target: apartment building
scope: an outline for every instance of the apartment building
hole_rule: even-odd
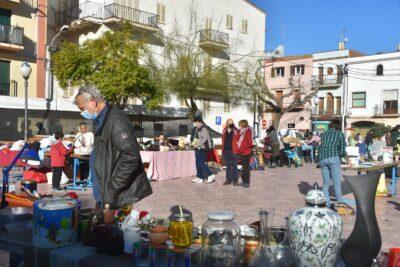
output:
[[[70,31],[62,36],[59,41],[65,39],[82,44],[86,40],[99,37],[104,31],[115,30],[122,21],[126,20],[131,22],[138,37],[145,37],[144,39],[155,54],[159,64],[163,64],[163,57],[157,57],[165,49],[159,36],[168,36],[173,32],[178,30],[182,35],[189,34],[195,22],[199,38],[195,44],[202,48],[209,56],[212,63],[230,60],[234,61],[239,57],[246,55],[262,58],[265,45],[265,27],[266,13],[247,0],[222,0],[218,1],[206,0],[121,0],[65,1],[49,0],[49,4],[55,12],[53,17],[48,20],[54,35],[64,24],[70,26]],[[147,111],[139,100],[132,99],[127,110],[133,121],[146,130],[144,136],[151,136],[163,132],[169,135],[187,135],[192,123],[186,119],[187,109],[184,103],[173,97],[170,102],[165,103],[162,110],[153,112]],[[212,96],[206,96],[196,103],[203,112],[205,122],[217,131],[222,132],[222,124],[227,118],[242,119],[248,119],[250,124],[253,124],[253,111],[249,110],[247,103],[234,104],[221,99],[217,99]],[[73,89],[65,91],[56,88],[57,99],[70,99],[73,94]]]

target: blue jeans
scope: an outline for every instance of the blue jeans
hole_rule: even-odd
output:
[[[226,180],[229,182],[233,182],[238,180],[238,166],[237,168],[238,162],[238,155],[233,154],[233,152],[231,151],[225,151],[223,152],[223,156],[226,166]]]
[[[323,191],[325,196],[327,200],[327,206],[329,207],[331,203],[330,202],[329,187],[332,180],[334,188],[336,199],[338,203],[343,203],[343,200],[341,186],[341,162],[339,157],[329,157],[331,158],[326,158],[320,161],[319,164],[321,168],[323,179]]]
[[[197,177],[204,180],[205,179],[209,176],[213,174],[208,167],[208,166],[206,163],[207,155],[207,151],[203,150],[195,150],[196,167],[197,173]]]

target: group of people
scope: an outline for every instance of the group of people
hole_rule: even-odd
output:
[[[253,132],[249,125],[247,120],[240,120],[238,129],[231,118],[226,121],[225,127],[222,133],[222,152],[226,167],[226,180],[223,185],[229,185],[240,186],[246,188],[250,187],[250,159],[253,152]],[[192,181],[195,183],[213,183],[216,178],[209,168],[206,162],[208,151],[213,148],[213,142],[211,137],[209,128],[204,123],[201,118],[195,118],[194,122],[194,126],[191,137],[191,144],[195,149],[196,167],[197,173],[196,178]],[[238,166],[239,160],[242,166],[242,182],[239,183],[239,175]]]

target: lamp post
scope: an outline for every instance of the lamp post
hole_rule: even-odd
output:
[[[320,100],[318,96],[314,96],[312,100],[314,112],[314,130],[316,126],[317,116],[318,105]]]
[[[32,70],[31,66],[30,66],[26,61],[22,63],[21,68],[21,74],[24,79],[25,97],[25,111],[24,118],[25,122],[24,127],[25,127],[24,132],[24,137],[25,141],[27,141],[28,135],[28,80]]]

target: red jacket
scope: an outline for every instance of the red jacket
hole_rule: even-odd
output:
[[[241,143],[238,142],[239,148],[238,146],[238,151],[240,155],[248,155],[252,153],[253,151],[253,140],[252,131],[249,127],[244,134],[244,137]],[[239,139],[240,141],[240,138]]]
[[[235,128],[231,130],[233,130],[232,146],[232,150],[233,154],[238,154],[238,143],[240,135],[240,131],[236,128]],[[224,150],[225,139],[228,132],[226,127],[223,131],[222,136],[222,148],[223,152]]]
[[[51,163],[51,167],[64,167],[66,158],[66,155],[68,155],[69,151],[63,144],[61,141],[56,142],[58,143],[52,145],[50,149]]]

